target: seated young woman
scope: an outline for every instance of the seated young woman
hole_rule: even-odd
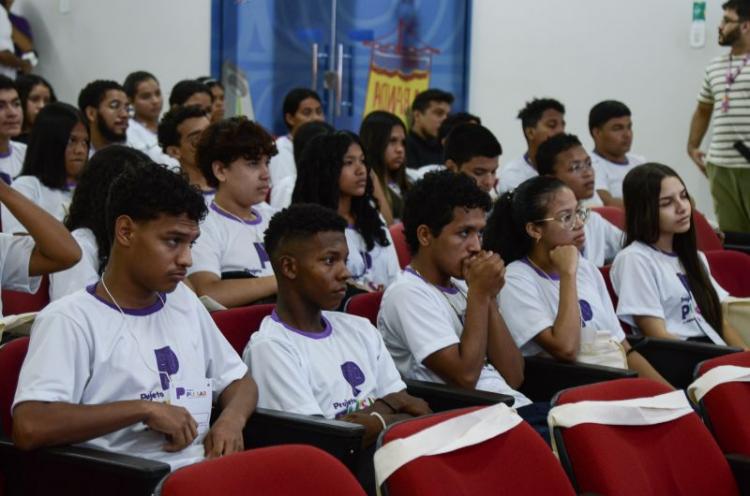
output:
[[[623,184],[623,196],[626,212],[626,233],[625,248],[616,256],[611,272],[613,286],[619,298],[617,312],[620,319],[637,328],[647,336],[670,339],[691,340],[748,348],[737,332],[723,317],[721,303],[729,295],[711,276],[705,256],[697,250],[695,227],[692,218],[692,200],[683,181],[673,169],[662,164],[648,163],[632,169],[625,177]]]
[[[516,343],[524,355],[546,354],[562,361],[579,361],[631,368],[643,376],[666,382],[638,352],[631,350],[615,313],[602,276],[596,266],[580,255],[580,249],[585,242],[584,226],[589,211],[580,207],[573,191],[558,179],[546,175],[526,180],[516,189],[501,196],[489,218],[483,244],[484,248],[500,253],[507,264],[505,283],[499,295],[500,310]]]

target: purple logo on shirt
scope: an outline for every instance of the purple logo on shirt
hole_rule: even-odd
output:
[[[676,275],[685,288],[688,293],[692,293],[691,292],[688,280],[686,275],[681,273],[677,273]]]
[[[168,346],[154,350],[162,388],[164,391],[170,388],[170,376],[176,373],[179,369],[179,363],[176,355],[169,346]]]
[[[265,268],[266,264],[271,261],[266,251],[263,243],[258,242],[254,242],[254,246],[262,266]]]
[[[579,299],[579,303],[581,318],[584,324],[589,321],[593,318],[593,311],[590,304],[584,299]]]
[[[365,377],[363,372],[357,364],[353,362],[346,362],[341,365],[342,374],[352,388],[352,394],[356,397],[361,391],[356,386],[362,385],[365,381]]]
[[[363,260],[366,270],[370,270],[372,267],[372,257],[369,252],[365,252],[361,251],[360,254]]]

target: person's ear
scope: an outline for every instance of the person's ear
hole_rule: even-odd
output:
[[[227,182],[227,178],[225,173],[226,167],[221,161],[216,160],[212,162],[212,170],[214,175],[219,183]]]
[[[451,159],[446,159],[445,164],[446,168],[451,171],[454,172],[459,172],[459,169],[456,163],[456,162]]]
[[[171,157],[179,161],[181,159],[181,155],[179,146],[173,145],[169,145],[168,147],[167,145],[166,153]]]
[[[278,264],[280,268],[280,274],[284,277],[291,280],[295,280],[297,275],[298,270],[298,266],[296,258],[290,255],[283,255],[279,257]]]
[[[131,246],[133,237],[137,227],[135,221],[127,215],[121,215],[115,220],[114,235],[115,243],[125,246]]]
[[[97,108],[91,106],[87,106],[86,108],[85,106],[85,113],[88,123],[92,123],[96,121],[97,114],[98,112]]]
[[[542,236],[542,230],[541,225],[530,222],[526,224],[525,228],[527,235],[533,239],[536,244],[541,240]]]
[[[592,138],[596,141],[600,139],[601,135],[601,129],[597,127],[594,127],[591,131]]]
[[[430,245],[434,237],[430,229],[427,225],[422,224],[418,226],[416,232],[418,241],[420,245],[425,247]]]

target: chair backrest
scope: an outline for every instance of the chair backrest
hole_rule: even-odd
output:
[[[12,431],[12,419],[10,411],[15,394],[16,389],[21,368],[28,349],[29,341],[29,337],[21,337],[8,342],[0,348],[0,427],[5,434],[10,438]]]
[[[406,240],[402,223],[397,223],[390,226],[389,230],[394,243],[400,267],[403,269],[410,263],[411,255]]]
[[[741,252],[730,250],[715,250],[705,252],[706,257],[712,274],[718,283],[733,296],[740,297],[750,297],[750,255]]]
[[[259,304],[212,312],[211,316],[219,329],[234,349],[241,355],[252,334],[258,330],[262,321],[266,316],[270,315],[275,307],[275,304]]]
[[[358,294],[349,299],[345,307],[345,312],[354,315],[360,316],[369,319],[374,326],[377,326],[377,317],[382,299],[383,292],[371,292]]]
[[[14,315],[23,313],[40,311],[50,302],[49,293],[49,278],[46,274],[42,279],[38,291],[33,294],[10,290],[3,289],[0,293],[2,300],[2,311],[3,315]]]
[[[747,421],[747,413],[750,409],[750,382],[729,382],[715,387],[704,396],[700,405],[702,413],[706,422],[723,452],[728,454],[733,453],[750,456],[750,425]],[[712,369],[724,365],[734,365],[744,367],[750,367],[750,352],[740,352],[726,355],[702,362],[696,367],[696,379]]]
[[[702,251],[717,250],[723,250],[724,248],[720,239],[703,214],[693,208],[693,222],[695,226],[698,249]]]
[[[625,229],[625,214],[624,210],[618,207],[608,206],[601,206],[599,207],[593,207],[592,210],[598,213],[609,222],[624,231]]]
[[[575,494],[559,463],[543,440],[525,421],[501,435],[481,443],[448,453],[417,458],[397,470],[386,480],[385,484],[389,496],[428,494],[435,496],[463,494],[503,494],[507,495],[546,494],[564,495]],[[407,437],[448,419],[473,411],[478,408],[466,408],[404,421],[390,426],[381,437],[384,445],[397,439]]]
[[[272,494],[282,496],[297,496],[301,494],[308,496],[326,496],[334,494],[357,496],[364,496],[365,492],[351,473],[344,465],[326,452],[311,446],[290,444],[250,450],[188,466],[174,472],[165,479],[161,492],[162,496],[200,496],[208,494],[220,494],[226,496],[237,496],[251,494]]]
[[[737,495],[738,490],[728,463],[712,436],[694,412],[674,420],[654,425],[628,426],[583,423],[570,428],[553,430],[562,462],[577,485],[577,492],[589,492],[614,496],[638,494],[679,494],[685,496],[709,494],[716,495]],[[568,389],[561,392],[553,403],[558,405],[583,401],[611,401],[654,396],[672,391],[667,386],[648,379],[621,379]]]
[[[616,312],[618,301],[618,297],[616,293],[612,284],[610,274],[611,268],[610,264],[599,268],[605,282],[606,287],[614,308]],[[633,334],[632,328],[626,323],[620,320],[620,324],[624,332],[629,335]]]

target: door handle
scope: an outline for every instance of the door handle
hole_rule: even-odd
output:
[[[336,91],[335,110],[335,114],[338,118],[341,115],[343,92],[343,70],[344,48],[343,44],[338,44],[337,47],[336,74]]]
[[[311,76],[311,88],[313,91],[317,91],[318,67],[318,63],[319,57],[318,53],[319,47],[318,43],[312,43],[312,53]]]

